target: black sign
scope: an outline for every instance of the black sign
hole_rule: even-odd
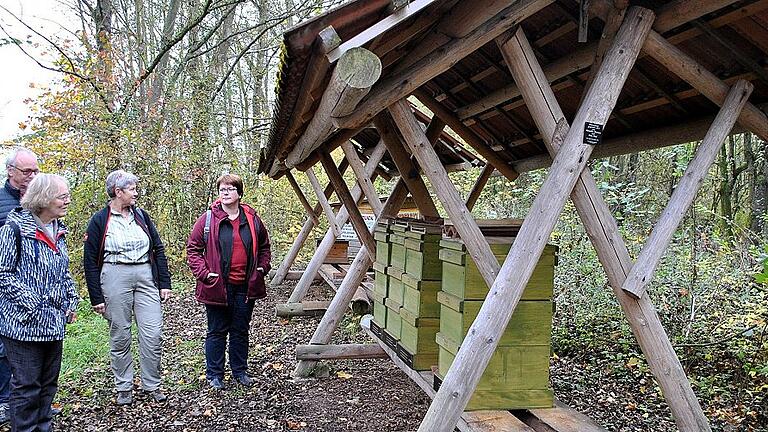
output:
[[[603,125],[589,122],[585,122],[584,129],[583,140],[583,144],[596,145],[601,144],[602,140]]]

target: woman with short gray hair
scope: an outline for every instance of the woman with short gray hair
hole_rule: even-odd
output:
[[[133,362],[131,350],[131,327],[134,316],[138,330],[141,388],[156,402],[164,402],[167,398],[160,390],[161,377],[160,366],[162,330],[162,303],[171,297],[170,277],[163,244],[152,220],[146,211],[136,206],[138,177],[122,169],[110,173],[106,179],[106,191],[110,199],[107,206],[92,216],[87,229],[84,250],[84,267],[89,294],[93,310],[106,318],[110,325],[110,361],[117,392],[117,405],[131,404],[133,400]]]
[[[6,224],[0,230],[0,338],[5,346],[12,373],[10,404],[11,431],[51,430],[51,403],[56,393],[61,363],[65,325],[75,321],[78,297],[69,269],[69,259],[65,239],[66,229],[59,219],[66,214],[71,198],[65,178],[52,174],[39,174],[30,183],[21,201],[22,207],[9,212]]]

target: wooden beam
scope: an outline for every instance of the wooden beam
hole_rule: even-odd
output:
[[[692,23],[706,34],[716,41],[728,51],[742,66],[751,71],[765,83],[768,83],[768,74],[759,63],[743,53],[742,49],[721,35],[719,31],[711,27],[710,25],[699,20],[694,20]]]
[[[329,152],[321,152],[321,162],[331,183],[335,190],[337,196],[341,202],[348,211],[352,225],[360,241],[367,249],[372,261],[375,261],[376,247],[376,243],[366,224],[366,223],[357,205],[359,197],[353,197],[342,176],[338,170]]]
[[[586,166],[592,146],[584,142],[583,130],[588,122],[595,125],[605,124],[634,63],[653,21],[653,13],[645,9],[632,7],[627,14],[623,24],[574,120],[574,127],[568,132],[548,174],[510,250],[497,278],[492,278],[493,283],[439,390],[419,428],[421,432],[447,432],[453,429],[466,404],[471,397],[526,286],[565,204],[581,172]],[[495,257],[484,259],[496,263]],[[478,259],[473,256],[476,264],[480,267]],[[462,226],[455,220],[457,229]],[[466,244],[466,236],[460,235]]]
[[[349,268],[345,277],[338,289],[321,321],[310,340],[310,344],[320,345],[329,343],[333,334],[344,316],[345,311],[357,289],[366,275],[373,261],[363,244]],[[402,177],[396,184],[385,203],[381,214],[377,216],[377,222],[383,218],[396,216],[405,201],[408,192]],[[299,360],[292,375],[299,377],[309,376],[316,365],[316,361],[308,360]]]
[[[439,213],[431,196],[421,177],[421,174],[418,167],[414,165],[409,154],[406,150],[400,136],[397,132],[388,113],[382,112],[377,115],[374,119],[374,123],[387,148],[391,158],[395,164],[400,174],[401,179],[404,181],[420,212],[423,216],[433,218],[439,218]]]
[[[612,287],[654,375],[657,379],[674,417],[682,431],[709,430],[707,421],[655,310],[648,297],[638,300],[628,295],[620,288],[633,265],[616,221],[601,196],[589,169],[581,171],[571,194],[571,198],[583,222],[586,231],[596,250],[600,261],[605,270]],[[502,53],[515,79],[524,90],[524,97],[534,120],[541,131],[551,155],[562,154],[560,146],[563,136],[575,129],[569,131],[562,111],[553,92],[546,83],[546,79],[532,52],[522,31],[518,31],[514,38],[501,44]]]
[[[300,187],[300,186],[290,171],[286,171],[286,177],[298,198],[307,213],[308,217],[312,219],[315,224],[319,223],[318,222],[317,216],[312,205],[309,202]]]
[[[713,0],[693,2],[689,0],[676,0],[660,7],[656,10],[657,18],[653,27],[658,33],[664,33],[679,26],[683,23],[690,22],[710,13],[717,11],[739,1],[740,0]]]
[[[302,316],[322,316],[330,303],[329,301],[304,301],[302,302],[279,304],[276,305],[276,316],[284,318],[288,318]]]
[[[535,13],[552,2],[552,0],[520,0],[506,7],[500,12],[488,20],[476,27],[466,35],[445,44],[441,49],[432,51],[416,63],[410,66],[400,74],[394,74],[389,78],[375,85],[371,92],[350,115],[333,119],[338,128],[353,128],[370,122],[374,116],[384,108],[390,106],[395,102],[406,97],[419,87],[436,76],[442,73],[460,60],[489,42],[495,37],[518,24],[527,17]],[[475,7],[464,2],[460,2],[461,6],[477,9],[485,9]]]
[[[375,214],[379,214],[382,208],[382,204],[376,191],[369,177],[365,175],[364,165],[353,145],[350,141],[345,141],[341,146],[346,158],[349,162],[357,181],[373,210]]]
[[[312,360],[316,361],[325,360],[354,359],[367,359],[388,358],[388,356],[381,348],[378,344],[345,344],[341,345],[296,345],[296,360]]]
[[[699,146],[694,157],[690,162],[680,181],[676,186],[668,204],[658,220],[654,229],[643,247],[637,260],[622,287],[623,290],[638,298],[643,296],[647,286],[650,282],[661,258],[671,239],[693,200],[717,155],[722,144],[733,127],[741,111],[753,89],[752,85],[745,81],[739,81],[730,91],[720,111],[704,139]]]
[[[663,38],[659,33],[652,31],[646,40],[643,50],[670,71],[677,75],[699,91],[703,95],[718,105],[722,106],[729,91],[729,87],[695,60]],[[768,140],[768,117],[751,103],[747,103],[741,113],[738,120],[740,124],[757,135],[764,140]]]
[[[302,277],[292,292],[288,302],[299,302],[303,299],[310,287],[318,270],[335,243],[336,237],[330,229],[328,229],[307,266]],[[365,173],[373,176],[376,168],[386,151],[385,146],[380,142],[374,149],[370,156],[366,165]],[[345,206],[339,210],[336,221],[341,227],[348,220],[349,214]],[[358,201],[362,195],[361,189],[357,185],[351,193]]]
[[[467,198],[466,202],[466,206],[469,211],[471,211],[476,203],[481,193],[491,176],[494,171],[493,165],[486,164],[475,183]]]
[[[412,17],[425,8],[437,0],[412,0],[407,4],[363,31],[359,33],[327,54],[328,60],[331,64],[335,62],[346,52],[353,48],[363,47],[367,43],[389,31],[400,23]]]
[[[511,181],[515,180],[519,174],[502,158],[472,130],[466,126],[449,110],[440,103],[430,96],[422,89],[418,89],[413,92],[414,96],[426,106],[438,117],[443,121],[490,164]]]
[[[349,305],[354,315],[362,315],[372,313],[372,307],[371,300],[366,292],[365,288],[361,283],[356,290],[351,300]],[[338,279],[339,273],[337,268],[334,265],[326,264],[321,266],[318,272],[321,277],[335,293],[339,288],[337,281],[340,283],[344,279]],[[346,276],[347,271],[343,271],[342,276]]]
[[[338,61],[316,111],[306,130],[285,159],[285,165],[290,169],[309,156],[311,152],[321,146],[326,139],[334,132],[332,119],[350,114],[358,103],[369,91],[371,87],[379,78],[381,74],[381,62],[375,54],[363,48],[352,48],[344,53]],[[356,127],[362,127],[363,123]]]
[[[584,85],[584,89],[582,95],[582,99],[586,94],[588,89],[591,85],[593,81],[597,71],[602,63],[603,58],[607,50],[610,46],[623,21],[628,5],[628,0],[614,1],[614,7],[611,8],[607,15],[601,36],[597,46],[595,56],[589,72],[588,77]]]
[[[316,194],[318,201],[327,217],[330,229],[337,238],[341,231],[341,225],[336,223],[336,217],[328,200],[323,193],[323,188],[315,174],[314,169],[310,168],[305,173]]]

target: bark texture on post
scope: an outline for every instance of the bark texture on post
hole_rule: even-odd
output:
[[[588,159],[592,149],[590,145],[583,142],[582,131],[587,122],[602,125],[607,121],[653,21],[653,12],[640,8],[631,8],[623,24],[574,120],[574,125],[565,138],[561,151],[556,158],[508,255],[500,272],[459,350],[453,363],[444,380],[419,429],[423,432],[447,432],[452,430],[476,387],[520,298],[563,207]]]

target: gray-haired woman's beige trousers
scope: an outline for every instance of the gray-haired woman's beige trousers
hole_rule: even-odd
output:
[[[101,276],[102,289],[105,300],[106,311],[105,315],[110,325],[110,352],[111,368],[114,374],[116,389],[120,391],[132,390],[133,385],[134,371],[131,350],[131,328],[134,315],[138,328],[138,335],[141,384],[142,389],[149,391],[156,390],[160,385],[160,368],[162,333],[162,308],[158,289],[154,284],[150,264],[132,265],[111,264],[105,263],[102,269]]]

